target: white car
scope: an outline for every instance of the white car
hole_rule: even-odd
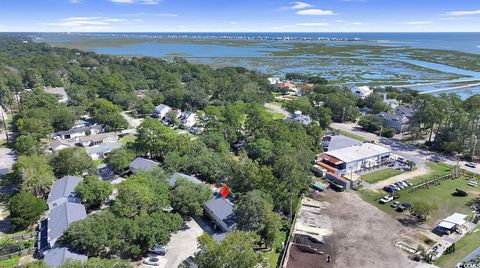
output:
[[[154,266],[158,266],[160,265],[160,261],[159,257],[148,257],[144,259],[143,263],[147,265]]]
[[[387,196],[389,195],[385,196],[379,201],[382,203],[387,203],[392,201],[393,199],[393,197],[391,196]]]
[[[476,164],[472,162],[469,162],[464,165],[471,168],[476,168]]]

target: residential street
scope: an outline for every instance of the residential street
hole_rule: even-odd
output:
[[[8,148],[0,148],[0,175],[6,174],[9,173],[12,167],[15,162],[16,157],[14,151]]]

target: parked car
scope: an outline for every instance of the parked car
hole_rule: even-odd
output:
[[[401,190],[397,185],[393,184],[389,185],[394,188],[396,188],[394,189],[398,191]]]
[[[397,208],[401,203],[398,201],[394,201],[391,205],[392,208]]]
[[[399,182],[406,188],[410,187],[411,186],[404,181]]]
[[[399,182],[396,182],[395,184],[400,190],[406,188],[403,186],[404,185]]]
[[[397,207],[397,211],[402,212],[409,209],[410,207],[411,209],[411,204],[409,203],[403,203],[401,204]]]
[[[406,183],[407,183],[410,187],[414,185],[409,181],[403,181]]]
[[[380,203],[383,203],[384,204],[389,202],[393,200],[393,197],[388,195],[384,196],[380,201]]]
[[[469,162],[464,165],[471,168],[476,168],[476,164],[472,162]]]
[[[148,250],[149,252],[164,256],[167,252],[167,245],[158,244],[152,247]]]
[[[390,167],[394,167],[396,165],[394,163],[390,163],[386,166]]]
[[[143,263],[148,265],[155,266],[160,266],[160,259],[157,257],[148,257],[144,259]]]
[[[388,186],[386,186],[382,189],[385,191],[389,193],[391,193],[395,191],[396,191],[396,189],[390,185]]]
[[[196,264],[193,256],[190,256],[182,262],[183,266],[183,267],[194,268],[198,268],[198,265]]]

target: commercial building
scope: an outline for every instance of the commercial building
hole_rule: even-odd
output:
[[[340,174],[345,174],[359,171],[365,168],[369,168],[377,166],[390,160],[391,154],[390,150],[382,146],[370,143],[364,143],[358,146],[353,146],[331,151],[325,152],[316,157],[317,162],[326,164],[338,170]]]
[[[373,92],[374,91],[367,86],[365,86],[355,87],[357,86],[351,88],[351,90],[352,94],[361,99],[364,99],[371,95]]]

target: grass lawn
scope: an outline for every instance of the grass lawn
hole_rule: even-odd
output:
[[[438,260],[436,260],[434,264],[440,267],[455,267],[456,264],[473,251],[480,246],[480,229],[477,228],[473,233],[467,234],[455,244],[455,252],[446,255],[442,255]]]
[[[19,256],[15,256],[8,259],[2,260],[0,262],[0,267],[4,268],[8,268],[15,267],[19,261],[20,257]]]
[[[134,142],[136,140],[136,136],[134,135],[129,135],[125,136],[121,138],[120,137],[120,142],[124,144],[126,144],[130,142]]]
[[[362,176],[362,180],[363,180],[369,183],[374,183],[393,177],[402,173],[404,172],[402,171],[398,171],[391,168],[387,168],[385,169],[384,169],[367,174],[366,174]]]
[[[407,202],[413,204],[414,202],[423,201],[433,204],[437,207],[431,214],[428,220],[428,223],[433,223],[456,212],[462,213],[470,215],[471,209],[466,205],[469,201],[477,197],[480,193],[480,189],[468,186],[468,179],[464,178],[458,178],[460,179],[442,181],[440,185],[431,187],[427,189],[421,189],[410,193],[408,189],[397,192],[401,195],[398,201],[403,202]],[[377,203],[379,199],[387,193],[381,192],[382,193],[366,190],[362,190],[361,195],[363,199],[384,211],[395,216],[400,214],[390,207],[390,204],[383,204]],[[456,188],[466,191],[469,195],[466,197],[458,197],[452,195]]]
[[[279,120],[286,119],[286,116],[284,114],[278,113],[268,110],[267,111],[267,112],[271,113],[273,117],[275,120]]]
[[[268,260],[271,268],[273,268],[277,267],[278,261],[280,260],[280,256],[281,252],[280,249],[283,242],[285,242],[288,230],[284,230],[282,229],[277,234],[275,242],[271,251],[267,252],[264,253],[264,255]]]
[[[431,179],[435,176],[439,176],[449,174],[452,168],[453,167],[449,165],[444,163],[427,162],[427,166],[431,169],[431,173],[421,176],[414,177],[414,178],[410,180],[414,185],[421,183],[423,181]]]
[[[333,129],[334,132],[340,135],[346,136],[359,141],[363,142],[368,141],[368,140],[361,136],[350,132],[345,131],[338,129]]]

